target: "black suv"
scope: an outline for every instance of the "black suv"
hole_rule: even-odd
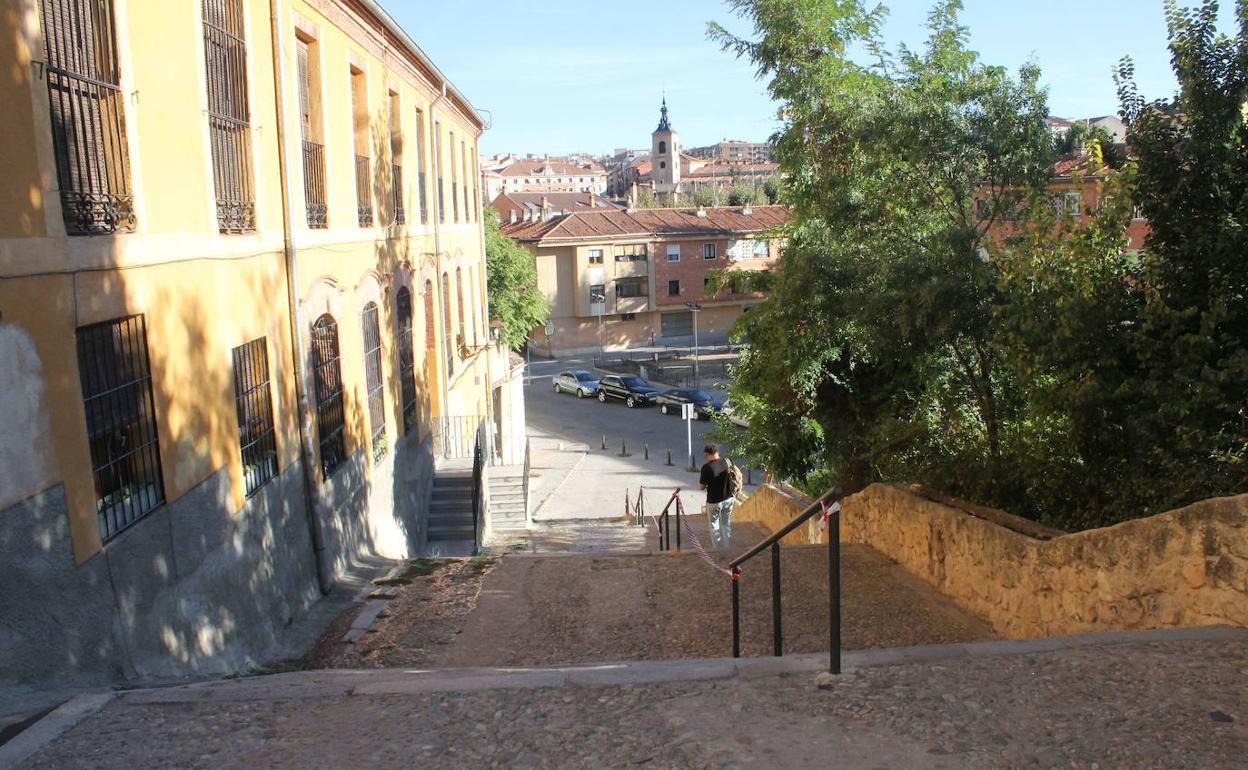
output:
[[[659,394],[656,400],[663,414],[675,414],[680,416],[682,404],[693,404],[698,419],[709,419],[722,407],[722,403],[716,401],[708,392],[698,389],[672,389]]]
[[[635,376],[621,376],[609,375],[601,378],[598,384],[597,397],[600,402],[605,403],[608,398],[616,398],[624,401],[629,408],[652,404],[658,393],[657,389],[650,386],[642,378]]]

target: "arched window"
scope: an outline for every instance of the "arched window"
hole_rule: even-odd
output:
[[[659,167],[662,169],[666,169],[666,165],[665,161],[660,161]]]
[[[667,151],[667,147],[666,142],[661,140],[658,146],[658,154],[665,154]]]
[[[460,348],[460,352],[461,358],[464,357],[467,340],[465,322],[463,276],[461,268],[456,268],[456,274],[455,278],[456,282],[458,318],[458,323],[457,342]]]
[[[337,325],[333,317],[325,313],[314,322],[311,332],[311,354],[313,370],[319,453],[323,479],[328,479],[336,469],[342,465],[346,458],[344,430],[345,422]]]
[[[416,425],[416,395],[413,341],[413,310],[410,290],[405,286],[399,289],[396,296],[396,346],[398,355],[401,390],[401,406],[403,418],[403,429],[405,434]]]
[[[367,399],[371,442],[374,462],[384,457],[388,450],[385,434],[384,405],[382,366],[382,350],[378,306],[373,302],[368,302],[361,315],[361,322],[363,333]]]

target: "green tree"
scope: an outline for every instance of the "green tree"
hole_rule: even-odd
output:
[[[507,346],[514,350],[522,348],[534,329],[545,324],[550,316],[549,303],[539,289],[537,272],[533,254],[500,231],[498,213],[488,206],[485,210],[485,235],[487,278],[490,316],[500,318],[503,324],[502,336]]]
[[[939,482],[941,488],[985,497],[982,479],[1005,467],[1007,427],[1014,408],[1010,384],[990,340],[995,274],[984,257],[985,234],[1031,190],[1044,186],[1051,163],[1052,143],[1042,121],[1048,112],[1035,65],[1024,66],[1016,77],[983,63],[967,48],[957,0],[938,2],[929,16],[926,48],[888,50],[880,37],[883,8],[868,9],[854,0],[734,0],[730,5],[754,25],[754,39],[740,38],[712,24],[711,36],[756,64],[786,119],[775,145],[794,217],[771,298],[745,317],[737,332],[751,341],[737,368],[733,396],[752,423],[740,449],[782,475],[801,481],[828,470],[851,490],[883,477]],[[871,51],[872,61],[860,64],[847,54],[852,49]]]

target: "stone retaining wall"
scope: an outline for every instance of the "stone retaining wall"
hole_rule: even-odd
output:
[[[1008,638],[1056,635],[1088,631],[1138,629],[1221,624],[1248,627],[1248,495],[1205,500],[1177,510],[1104,528],[1069,534],[1044,529],[1003,513],[929,495],[916,488],[877,484],[844,500],[842,540],[868,544],[991,624],[997,632]],[[738,511],[737,519],[758,521],[774,529],[800,512],[809,500],[789,488],[761,487]],[[823,533],[806,526],[786,538],[786,542],[819,542]]]

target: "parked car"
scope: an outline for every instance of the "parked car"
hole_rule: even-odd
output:
[[[698,389],[673,389],[660,393],[656,400],[663,414],[672,414],[681,415],[683,404],[693,404],[697,415],[698,419],[710,419],[717,410],[723,406],[722,402],[718,401],[705,391]]]
[[[642,378],[629,375],[623,376],[609,375],[601,378],[598,385],[597,397],[600,402],[605,403],[610,398],[622,400],[630,408],[652,404],[658,394],[658,390],[652,387]]]
[[[583,370],[564,371],[552,378],[554,391],[558,393],[574,393],[579,399],[595,395],[598,389],[599,378],[592,372]]]
[[[738,414],[734,408],[731,400],[727,400],[723,405],[720,411],[732,424],[745,428],[749,428],[749,422]]]

